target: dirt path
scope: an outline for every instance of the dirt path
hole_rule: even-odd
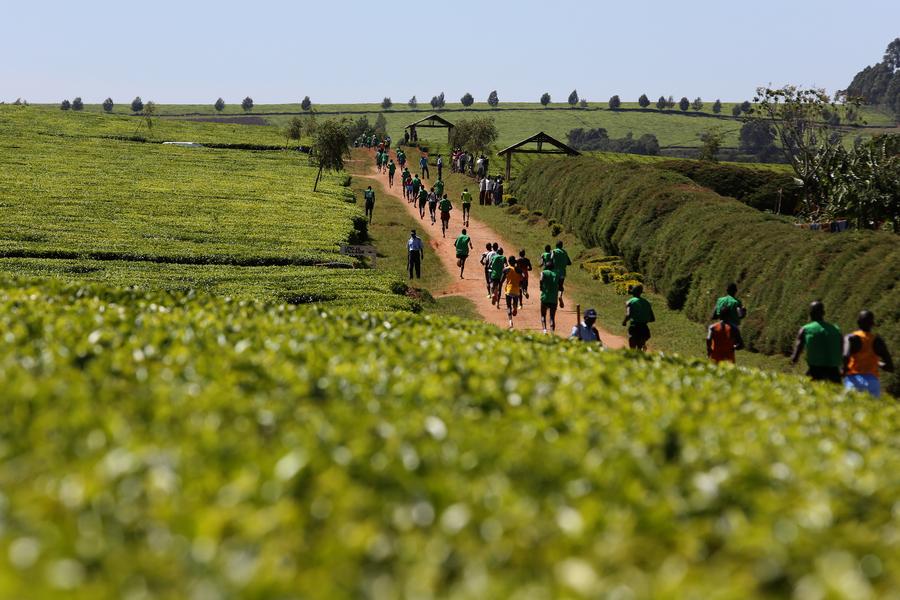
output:
[[[404,199],[398,182],[399,170],[393,188],[388,187],[387,175],[380,175],[370,161],[366,177],[379,181],[392,202],[381,202],[381,210],[404,210],[421,224],[420,229],[429,233],[432,239],[423,263],[423,269],[429,268],[429,262],[439,259],[448,273],[458,278],[445,289],[432,292],[435,297],[456,295],[465,297],[473,302],[485,321],[499,327],[508,328],[508,320],[505,300],[501,298],[502,307],[498,308],[492,304],[488,295],[482,267],[479,262],[485,243],[495,241],[504,249],[507,256],[518,253],[519,247],[504,239],[486,224],[471,216],[467,230],[474,247],[467,262],[463,280],[459,278],[454,243],[462,228],[462,212],[458,201],[454,201],[454,209],[451,214],[450,227],[445,239],[441,236],[440,219],[432,226],[427,209],[424,219],[420,219],[418,208]],[[541,331],[539,300],[538,271],[532,271],[529,286],[529,296],[513,319],[514,329]],[[565,308],[557,309],[557,335],[568,336],[576,322],[575,306],[568,295],[564,295]],[[628,346],[625,339],[598,328],[605,347],[614,349]],[[537,267],[538,257],[530,257]]]

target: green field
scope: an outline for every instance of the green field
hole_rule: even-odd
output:
[[[894,522],[900,482],[899,408],[786,377],[658,356],[605,353],[554,338],[508,333],[474,322],[397,313],[372,314],[20,281],[0,283],[0,374],[4,382],[4,418],[0,423],[0,519],[0,597],[192,597],[293,598],[318,597],[588,598],[628,589],[629,597],[739,598],[785,596],[798,589],[813,589],[833,598],[887,597],[900,586]]]
[[[339,254],[340,244],[365,239],[366,229],[362,213],[350,189],[341,186],[343,175],[325,175],[316,194],[311,191],[316,172],[304,154],[291,151],[251,151],[205,148],[185,148],[103,137],[128,134],[137,120],[118,116],[66,113],[31,107],[0,107],[0,258],[0,269],[11,274],[50,275],[71,281],[90,280],[117,286],[196,290],[249,298],[297,302],[317,300],[385,308],[418,308],[418,304],[405,297],[397,276],[313,266],[321,264],[351,266],[354,261]],[[171,121],[154,125],[153,135],[165,138],[168,127],[191,140],[235,140],[234,131],[251,133],[265,128]],[[256,144],[266,138],[241,138]]]

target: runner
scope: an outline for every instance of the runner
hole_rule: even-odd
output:
[[[509,257],[509,266],[504,269],[501,281],[501,286],[504,286],[509,324],[509,328],[513,329],[513,317],[517,315],[520,302],[522,275],[520,271],[515,257]]]
[[[587,342],[598,342],[602,348],[599,332],[595,325],[597,318],[597,310],[590,308],[585,311],[583,321],[574,327],[569,338]]]
[[[368,220],[369,225],[372,223],[373,211],[375,203],[375,193],[370,185],[364,192],[365,206],[365,215]]]
[[[735,326],[724,318],[720,318],[718,322],[709,326],[706,339],[707,357],[715,363],[726,362],[735,363],[735,351],[743,348],[743,342],[739,328]]]
[[[415,174],[412,180],[413,202],[419,195],[420,190],[423,186],[422,183],[417,174]]]
[[[423,154],[420,159],[419,163],[420,167],[420,171],[422,172],[423,178],[429,178],[430,176],[428,161],[427,155]]]
[[[629,292],[633,297],[626,302],[626,312],[622,325],[627,326],[630,319],[631,323],[628,329],[628,340],[630,348],[645,351],[647,342],[651,336],[648,324],[656,321],[650,302],[642,297],[643,287],[640,283],[629,288]]]
[[[413,229],[411,232],[410,238],[407,243],[408,249],[408,265],[409,279],[412,279],[414,271],[417,279],[421,277],[421,265],[424,255],[424,246],[421,239],[417,237],[416,231]]]
[[[543,333],[547,335],[547,315],[549,312],[550,318],[550,330],[554,332],[556,324],[555,319],[557,311],[558,301],[558,288],[557,275],[554,269],[552,258],[543,265],[544,269],[540,276],[541,323]]]
[[[375,156],[376,168],[379,175],[382,171],[382,153],[380,150],[376,152]]]
[[[470,250],[474,248],[471,239],[467,234],[467,230],[464,228],[461,233],[461,235],[457,237],[454,243],[456,250],[457,264],[460,268],[460,279],[463,279],[466,260],[467,260]]]
[[[436,224],[436,214],[438,201],[438,197],[435,193],[433,186],[427,196],[428,207],[432,225]]]
[[[895,370],[891,356],[882,337],[872,333],[875,323],[875,315],[870,311],[864,310],[859,313],[857,321],[859,329],[846,336],[844,344],[844,387],[849,390],[855,390],[868,393],[877,399],[881,394],[881,389],[879,377],[879,368],[891,373]]]
[[[405,170],[406,160],[406,153],[401,149],[397,149],[397,161],[401,169]]]
[[[530,259],[526,257],[526,252],[523,248],[519,253],[519,257],[517,262],[523,275],[522,288],[522,304],[524,304],[524,299],[528,298],[528,285],[530,277],[530,273],[533,269]]]
[[[544,251],[541,255],[539,265],[541,269],[546,269],[546,265],[552,260],[552,248],[549,244],[544,246]]]
[[[486,249],[480,258],[480,262],[483,266],[486,285],[489,298],[491,295],[490,264],[490,260],[492,259],[494,250],[491,243],[486,243]]]
[[[444,190],[445,184],[439,177],[434,185],[434,187],[436,194],[439,199],[444,196]]]
[[[464,227],[469,225],[469,219],[470,211],[472,203],[472,196],[469,192],[467,188],[465,188],[461,195],[462,207],[462,215]]]
[[[408,203],[413,196],[412,178],[408,170],[409,169],[404,169],[402,178],[404,182],[404,195]]]
[[[741,301],[735,297],[738,289],[736,283],[731,283],[727,286],[726,295],[717,299],[715,307],[712,316],[712,320],[722,320],[734,327],[735,329],[739,329],[741,320],[746,315],[746,311]]]
[[[397,167],[392,158],[388,164],[388,171],[389,187],[393,187],[394,178]]]
[[[844,363],[842,338],[840,330],[837,326],[824,320],[825,312],[824,304],[820,301],[813,301],[809,307],[810,322],[800,328],[797,335],[793,352],[791,358],[791,363],[797,363],[801,354],[805,348],[807,354],[808,376],[815,381],[826,381],[841,384],[841,369]]]
[[[438,180],[442,180],[443,159],[441,155],[439,154],[436,161],[437,171],[438,175],[437,176]]]
[[[564,290],[564,283],[566,276],[566,267],[572,264],[569,256],[563,248],[563,242],[559,239],[556,244],[556,248],[552,252],[552,259],[558,276],[559,296],[559,307],[564,308],[563,294]]]
[[[418,193],[418,205],[420,217],[422,219],[424,219],[425,213],[425,209],[429,199],[429,193],[423,185]]]
[[[446,232],[449,228],[450,211],[453,210],[452,204],[447,195],[448,194],[444,194],[437,207],[439,208],[442,226],[442,236],[446,238]]]
[[[485,205],[486,194],[487,188],[487,178],[481,178],[479,185],[479,205]]]
[[[491,301],[499,310],[500,306],[499,302],[501,294],[501,281],[507,264],[507,260],[505,256],[502,248],[498,248],[491,260],[490,267],[491,289]]]

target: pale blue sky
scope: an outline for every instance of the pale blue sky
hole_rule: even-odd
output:
[[[187,102],[208,103],[220,96],[233,103],[250,94],[257,103],[296,102],[308,93],[315,102],[379,101],[384,95],[402,103],[415,93],[424,102],[442,90],[452,102],[468,91],[481,103],[495,87],[502,101],[536,101],[544,90],[561,102],[574,87],[589,100],[604,101],[616,92],[629,102],[645,91],[653,99],[663,94],[739,101],[751,97],[756,85],[791,83],[822,86],[832,90],[844,87],[859,69],[880,60],[884,47],[900,33],[900,2],[890,0],[843,2],[828,0],[724,1],[709,3],[645,0],[555,2],[551,0],[411,2],[341,0],[232,2],[174,1],[127,2],[2,0],[0,30],[0,101],[22,96],[32,102],[54,102],[79,95],[91,103],[109,96],[122,103],[137,95],[163,103]]]

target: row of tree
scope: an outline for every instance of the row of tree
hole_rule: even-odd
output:
[[[60,104],[60,109],[66,111],[70,110],[77,111],[81,111],[85,108],[81,97],[76,97],[71,101],[64,99]],[[145,105],[139,95],[131,103],[131,110],[135,113],[141,112],[145,109]],[[112,112],[114,108],[114,101],[109,97],[102,102],[103,110],[108,113]]]

